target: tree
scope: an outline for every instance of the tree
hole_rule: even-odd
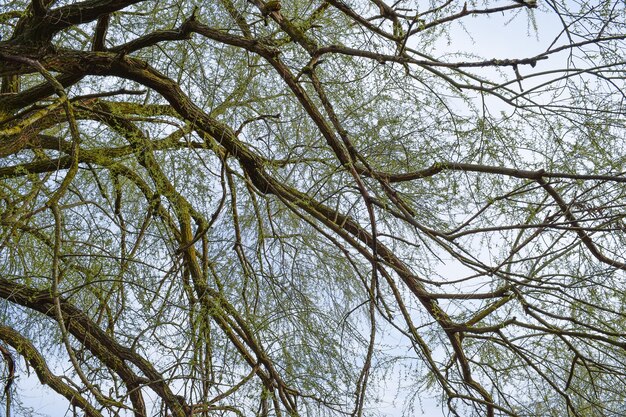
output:
[[[376,415],[386,389],[396,389],[396,400],[408,416],[425,398],[437,398],[446,414],[461,416],[618,416],[625,405],[626,352],[625,231],[624,85],[626,24],[624,1],[530,1],[302,1],[222,0],[215,2],[115,0],[6,0],[0,11],[0,156],[1,352],[6,415],[24,412],[14,380],[32,368],[41,382],[68,400],[75,416]],[[487,34],[508,44],[502,57],[479,39]]]

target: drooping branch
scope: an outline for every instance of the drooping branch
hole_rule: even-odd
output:
[[[35,371],[41,383],[48,386],[67,399],[70,404],[83,410],[88,417],[102,417],[102,414],[84,398],[82,394],[77,391],[71,386],[64,382],[63,379],[53,374],[50,370],[43,356],[33,345],[28,338],[25,337],[15,330],[6,326],[0,326],[0,340],[9,345],[20,355],[22,356]]]
[[[110,369],[117,373],[126,385],[132,397],[132,391],[142,386],[148,386],[165,402],[176,417],[188,417],[183,410],[188,406],[174,395],[161,374],[154,369],[150,362],[128,348],[123,346],[101,329],[82,311],[74,306],[66,298],[58,297],[62,315],[69,332],[87,348],[96,357]],[[48,291],[35,289],[0,277],[0,297],[9,301],[38,312],[55,320],[55,301]],[[146,376],[138,376],[124,361],[128,361],[138,368]]]

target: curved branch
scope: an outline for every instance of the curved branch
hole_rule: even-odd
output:
[[[28,339],[12,328],[5,326],[0,326],[0,340],[13,347],[29,364],[35,371],[41,383],[48,386],[68,400],[70,404],[79,408],[84,411],[87,416],[92,417],[103,417],[101,413],[94,407],[77,391],[51,372],[45,360],[41,354],[32,344]]]
[[[130,390],[141,385],[147,385],[165,402],[176,417],[188,417],[183,409],[188,407],[176,396],[172,392],[162,377],[148,361],[129,349],[123,346],[103,331],[82,311],[74,306],[65,298],[59,296],[58,300],[62,316],[69,332],[97,357],[101,361],[120,376]],[[49,291],[35,289],[0,277],[0,297],[17,304],[39,312],[55,320],[55,298],[50,295]],[[129,361],[144,373],[146,378],[137,376],[124,361]]]

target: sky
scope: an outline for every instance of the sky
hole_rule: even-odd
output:
[[[559,22],[555,19],[549,19],[544,16],[538,17],[536,21],[540,32],[535,37],[532,27],[527,26],[523,19],[517,19],[513,22],[509,22],[509,14],[500,18],[493,17],[489,19],[482,17],[465,20],[465,28],[455,25],[450,37],[450,45],[442,38],[442,50],[457,52],[461,50],[472,51],[488,58],[515,58],[531,56],[544,51],[559,29]],[[48,388],[42,388],[36,378],[35,373],[31,371],[30,377],[20,372],[16,383],[24,404],[33,410],[33,415],[55,417],[73,414],[68,409],[68,402]],[[380,386],[381,398],[377,411],[381,414],[393,417],[402,415],[404,399],[396,394],[398,385],[403,383],[401,375],[397,374],[395,380],[391,378],[385,381],[387,386]],[[424,399],[420,407],[408,414],[416,416],[443,417],[444,415],[436,401],[432,399]],[[555,64],[542,61],[539,65],[548,67]],[[454,274],[454,271],[447,270],[447,275]],[[4,414],[4,409],[0,407],[0,416]],[[55,372],[60,375],[59,364]],[[520,68],[520,72],[524,73],[524,68]],[[493,106],[499,106],[494,101]]]

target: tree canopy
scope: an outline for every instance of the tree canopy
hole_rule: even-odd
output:
[[[390,402],[405,415],[416,415],[427,401],[436,400],[444,414],[459,416],[621,416],[626,408],[626,153],[625,104],[626,6],[622,0],[470,0],[315,0],[193,2],[186,0],[3,0],[0,9],[0,350],[5,415],[27,415],[16,381],[33,371],[41,383],[66,399],[74,416],[384,416]]]

